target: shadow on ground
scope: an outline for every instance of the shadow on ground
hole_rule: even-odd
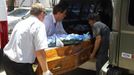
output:
[[[80,68],[78,68],[74,70],[66,73],[61,75],[90,75],[88,74],[92,75],[96,75],[96,71],[88,70]]]

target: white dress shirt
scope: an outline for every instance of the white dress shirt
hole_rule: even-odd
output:
[[[55,18],[54,17],[53,13],[49,13],[51,14],[46,15],[44,21],[45,26],[46,28],[47,36],[52,36],[54,34],[67,34],[63,27],[62,22],[56,22]]]
[[[8,56],[11,60],[19,63],[33,63],[35,60],[35,51],[42,49],[48,48],[47,39],[45,28],[44,24],[39,20],[35,17],[34,16],[30,16],[30,17],[18,23],[15,27],[11,35],[11,37],[8,43],[5,47],[4,50],[4,54]]]

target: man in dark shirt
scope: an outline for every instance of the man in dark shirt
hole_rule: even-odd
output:
[[[108,26],[100,21],[99,20],[99,15],[95,14],[90,14],[92,15],[89,15],[88,23],[89,23],[92,29],[93,35],[93,36],[95,39],[94,47],[92,52],[90,56],[91,59],[95,57],[96,55],[96,75],[99,75],[99,71],[100,71],[102,67],[108,59],[108,55],[109,41],[110,30]]]

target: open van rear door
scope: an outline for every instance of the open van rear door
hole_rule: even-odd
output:
[[[121,19],[120,36],[120,42],[119,57],[119,62],[118,60],[119,64],[119,67],[134,71],[134,13],[133,9],[134,5],[133,6],[134,1],[132,0],[123,0],[122,3]]]

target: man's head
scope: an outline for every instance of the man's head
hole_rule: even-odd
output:
[[[54,5],[53,12],[54,16],[57,22],[58,21],[62,21],[66,15],[67,9],[67,7],[63,5],[59,4],[55,6]]]
[[[94,26],[93,25],[95,22],[100,20],[100,16],[97,14],[90,14],[88,17],[88,24],[89,22],[90,26]]]
[[[45,10],[44,6],[40,3],[34,3],[31,8],[30,14],[36,16],[39,20],[43,21],[45,14]]]

